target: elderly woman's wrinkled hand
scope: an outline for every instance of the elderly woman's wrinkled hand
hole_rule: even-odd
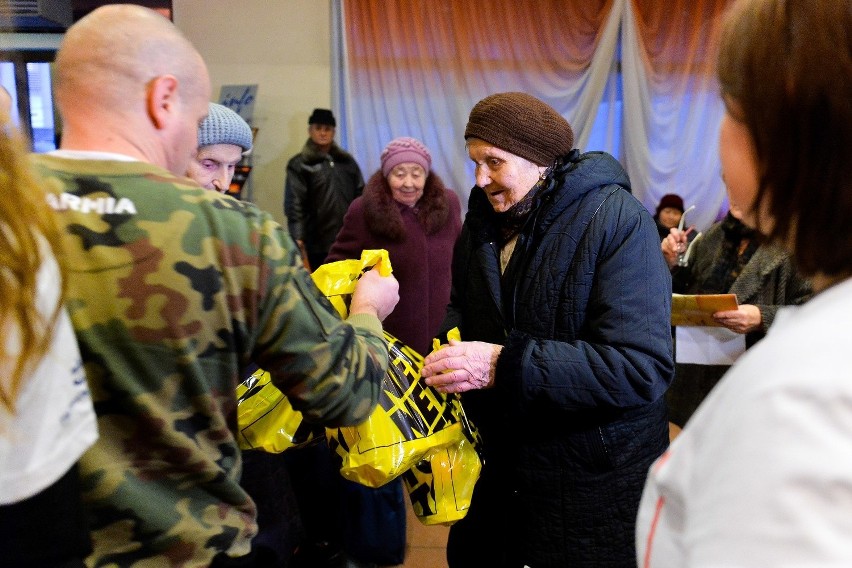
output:
[[[499,355],[502,350],[502,346],[483,342],[462,342],[450,339],[449,345],[428,355],[425,360],[421,373],[427,384],[444,393],[457,393],[471,390],[488,388],[493,385],[497,360]]]

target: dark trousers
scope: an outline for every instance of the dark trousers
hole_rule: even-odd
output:
[[[243,474],[241,480],[241,485],[251,497],[257,506],[259,531],[252,543],[253,549],[259,550],[261,557],[268,553],[273,555],[277,562],[269,566],[284,567],[289,565],[295,550],[302,542],[305,536],[299,509],[283,454],[275,454],[258,451],[243,451]]]
[[[323,439],[319,442],[306,447],[286,451],[281,454],[287,466],[304,529],[304,540],[294,555],[292,567],[336,568],[345,566],[345,556],[343,550],[342,478],[339,473],[339,461]]]
[[[92,548],[88,527],[81,499],[78,469],[75,465],[52,485],[35,495],[22,501],[0,507],[0,565],[21,568],[73,568],[84,567],[83,559],[91,552]]]

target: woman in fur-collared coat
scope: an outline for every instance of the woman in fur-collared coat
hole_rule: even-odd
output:
[[[452,251],[461,229],[460,203],[455,193],[445,187],[440,178],[431,171],[431,157],[427,148],[416,139],[404,137],[392,140],[381,154],[381,168],[370,178],[361,197],[354,200],[347,212],[343,225],[325,262],[361,257],[361,250],[382,248],[388,251],[394,274],[399,282],[400,300],[395,309],[383,322],[384,329],[424,356],[431,350],[431,341],[443,320],[450,293]]]
[[[392,140],[381,153],[381,168],[371,176],[361,196],[353,201],[344,218],[343,224],[325,262],[359,258],[363,249],[386,249],[399,285],[399,301],[395,309],[383,322],[384,329],[425,357],[431,349],[431,342],[444,318],[450,294],[452,251],[461,229],[460,204],[454,192],[446,188],[440,178],[431,171],[431,157],[427,148],[416,139],[404,137]],[[406,512],[402,484],[398,480],[376,489],[367,488],[350,481],[343,481],[344,511],[373,511],[369,518],[344,514],[347,537],[346,552],[350,557],[383,565],[401,564],[404,551]],[[367,544],[374,542],[383,543],[377,548]]]

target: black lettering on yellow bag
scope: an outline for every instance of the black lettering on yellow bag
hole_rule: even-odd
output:
[[[419,378],[424,358],[389,334],[384,333],[389,342],[390,364],[384,380],[378,406],[367,420],[358,426],[330,429],[326,431],[330,446],[342,458],[341,474],[346,478],[371,487],[379,487],[397,477],[421,460],[431,451],[459,443],[464,437],[462,425],[445,396],[426,384]]]
[[[236,387],[239,442],[240,449],[254,449],[275,453],[309,444],[324,435],[324,428],[303,421],[302,413],[293,409],[286,397],[272,383],[268,372],[260,369]],[[360,260],[346,260],[322,265],[312,275],[312,279],[342,317],[346,317],[348,310],[348,298],[354,290],[355,283],[364,269],[375,268],[383,275],[390,275],[391,269],[387,251],[383,249],[364,251]]]
[[[473,488],[481,469],[479,450],[481,443],[477,431],[466,419],[459,397],[440,393],[420,380],[423,357],[386,332],[389,348],[389,367],[384,379],[377,408],[365,422],[355,427],[327,429],[325,433],[330,446],[342,459],[341,475],[366,486],[378,487],[401,475],[408,490],[415,513],[423,524],[450,524],[464,517],[470,504]],[[270,381],[269,374],[260,370],[237,388],[240,448],[278,452],[315,441],[322,430],[302,421],[301,413],[294,410],[285,397]],[[347,260],[321,265],[311,276],[343,318],[348,314],[348,298],[363,270],[373,267],[385,275],[392,271],[386,250],[366,250],[360,260]],[[447,337],[459,339],[457,330],[452,330]]]

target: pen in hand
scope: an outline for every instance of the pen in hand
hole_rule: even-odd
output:
[[[678,244],[677,259],[677,266],[683,267],[687,265],[686,255],[687,245],[685,241]],[[695,205],[692,205],[683,212],[680,219],[678,226],[678,230],[682,233],[684,227],[686,214],[690,212],[695,209]]]

